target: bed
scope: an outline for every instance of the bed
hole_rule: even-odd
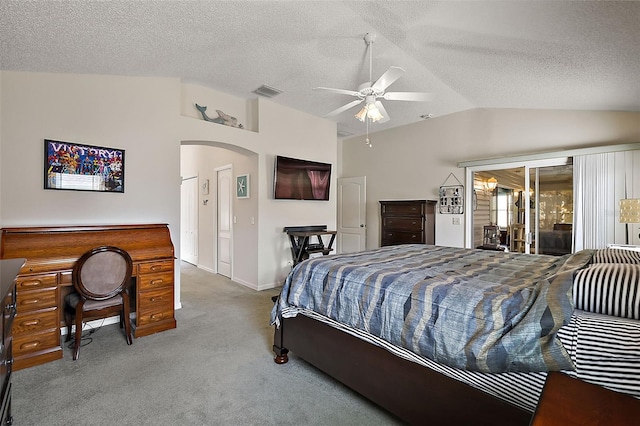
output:
[[[557,371],[640,398],[640,293],[640,253],[613,249],[589,250],[559,257],[421,245],[386,246],[366,252],[313,258],[299,264],[291,271],[273,308],[271,322],[276,326],[274,340],[275,363],[286,363],[290,351],[409,423],[422,424],[528,425],[549,371]]]

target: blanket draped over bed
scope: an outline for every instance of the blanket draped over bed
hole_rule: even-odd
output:
[[[573,311],[572,284],[574,272],[589,263],[593,253],[589,251],[558,257],[423,245],[387,246],[373,251],[313,258],[296,265],[287,278],[279,299],[272,312],[271,323],[278,324],[281,317],[293,317],[303,310],[311,310],[353,327],[361,329],[420,355],[456,368],[486,372],[531,371],[549,371],[574,369],[570,357],[556,337],[557,331],[570,320]]]

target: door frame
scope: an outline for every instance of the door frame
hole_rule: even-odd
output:
[[[213,236],[214,240],[215,254],[214,265],[215,273],[219,274],[218,266],[219,254],[219,231],[218,227],[219,207],[218,208],[220,200],[218,190],[218,172],[225,170],[229,170],[231,175],[231,183],[233,183],[233,164],[228,164],[220,166],[214,168],[215,184],[215,208],[213,216],[213,228],[215,231]],[[230,203],[229,207],[230,217],[230,245],[229,249],[230,263],[230,279],[233,279],[234,275],[234,226],[233,195],[235,190],[232,185],[230,188]]]
[[[199,178],[198,174],[193,176],[183,177],[181,184],[181,217],[180,221],[181,227],[181,234],[185,231],[183,229],[185,220],[184,211],[187,206],[185,206],[184,193],[184,186],[186,181],[193,185],[194,181],[196,186],[194,201],[193,199],[194,205],[189,206],[195,214],[194,222],[195,224],[194,236],[195,242],[195,252],[192,259],[184,259],[183,254],[184,246],[181,235],[181,251],[179,256],[181,260],[193,264],[197,266],[199,262],[199,187],[200,189]]]

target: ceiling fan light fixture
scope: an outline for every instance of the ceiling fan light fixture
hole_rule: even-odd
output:
[[[384,117],[380,112],[373,102],[372,104],[369,104],[369,107],[367,113],[368,118],[373,122],[376,122],[384,118]]]
[[[362,108],[355,116],[355,117],[362,122],[367,118],[373,122],[376,122],[384,118],[384,117],[381,113],[376,106],[374,102],[368,102]]]

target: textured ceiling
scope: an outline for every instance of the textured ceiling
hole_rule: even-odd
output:
[[[432,102],[383,101],[391,121],[371,125],[372,132],[421,120],[421,114],[439,116],[472,108],[526,108],[640,111],[640,2],[590,1],[136,1],[0,1],[0,69],[4,70],[175,77],[248,99],[257,97],[252,91],[265,84],[284,91],[272,101],[321,116],[353,100],[350,96],[312,91],[317,86],[354,90],[369,78],[369,62],[363,37],[366,32],[377,35],[373,48],[373,80],[392,65],[403,67],[407,72],[387,90],[429,92],[436,96]],[[333,117],[340,131],[363,134],[366,126],[354,118],[357,107]]]

